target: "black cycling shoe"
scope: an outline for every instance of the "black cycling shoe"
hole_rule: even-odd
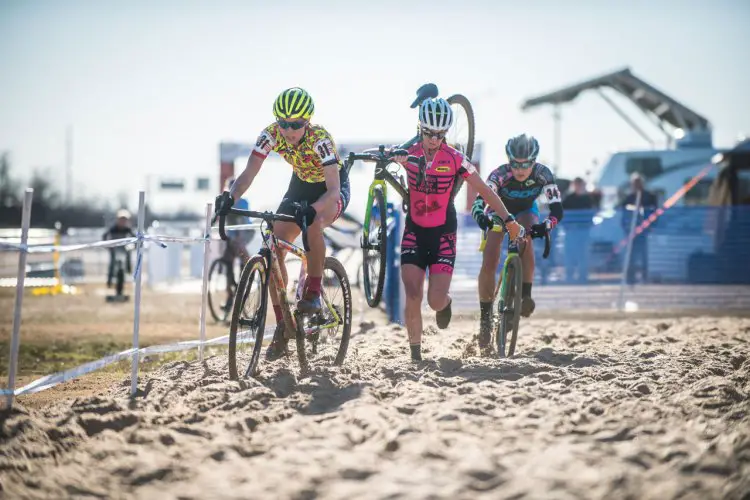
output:
[[[271,361],[279,359],[287,354],[287,344],[288,340],[284,338],[285,327],[283,323],[279,323],[276,327],[273,339],[266,351],[266,360]]]
[[[441,329],[445,329],[450,324],[452,312],[451,309],[452,299],[445,308],[441,310],[436,312],[436,320],[437,326]]]
[[[297,302],[297,310],[304,314],[310,314],[320,312],[322,308],[322,302],[320,294],[310,295],[306,295]]]
[[[533,312],[534,312],[535,308],[535,303],[533,299],[529,295],[529,297],[522,297],[521,314],[524,317],[530,317]]]

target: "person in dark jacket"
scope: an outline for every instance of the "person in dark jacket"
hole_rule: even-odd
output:
[[[565,221],[562,225],[565,231],[565,259],[566,279],[568,283],[577,282],[584,285],[588,279],[589,234],[594,213],[594,201],[586,189],[585,181],[578,176],[571,184],[572,190],[561,203],[566,214]]]
[[[132,237],[136,236],[131,227],[130,223],[131,215],[129,211],[125,209],[120,209],[117,213],[117,218],[115,224],[110,227],[103,235],[103,240],[111,240]],[[115,248],[109,248],[110,260],[108,268],[107,287],[111,288],[114,276],[115,260],[115,252],[119,249]],[[125,260],[127,274],[132,272],[132,265],[130,251],[125,250],[127,256]]]
[[[635,283],[636,270],[640,267],[642,283],[648,282],[648,234],[652,225],[645,229],[638,231],[639,227],[657,208],[658,201],[656,195],[645,189],[643,177],[635,172],[631,177],[631,191],[619,206],[623,211],[621,222],[623,230],[627,237],[630,233],[632,218],[636,217],[635,225],[636,229],[632,244],[630,259],[627,265],[627,271],[626,282],[631,285]],[[637,203],[639,191],[640,193],[640,203]]]

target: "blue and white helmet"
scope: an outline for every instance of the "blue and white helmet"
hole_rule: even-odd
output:
[[[434,131],[446,131],[451,127],[453,120],[453,113],[449,103],[444,98],[435,98],[433,99],[427,99],[420,105],[419,114],[419,121],[421,127]]]
[[[507,142],[505,150],[509,160],[514,161],[520,159],[532,161],[536,161],[539,151],[539,144],[535,137],[531,136],[527,136],[525,133],[511,138]]]

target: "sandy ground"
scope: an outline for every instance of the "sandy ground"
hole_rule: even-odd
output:
[[[141,379],[142,395],[130,404],[126,379],[103,395],[80,398],[38,410],[17,406],[13,414],[0,418],[0,498],[157,498],[162,499],[249,498],[341,499],[358,498],[521,498],[750,499],[750,319],[705,317],[701,318],[590,321],[535,319],[523,323],[518,356],[507,361],[478,357],[472,343],[476,323],[460,319],[442,332],[428,325],[425,363],[409,363],[404,329],[394,326],[375,326],[355,336],[344,367],[316,369],[310,377],[300,379],[295,358],[263,364],[261,380],[228,381],[226,356],[215,356],[203,363],[174,362]]]

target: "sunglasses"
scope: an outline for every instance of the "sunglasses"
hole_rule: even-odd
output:
[[[511,168],[516,169],[528,169],[532,167],[535,163],[535,161],[529,160],[521,162],[514,160],[510,162],[511,166]]]
[[[435,132],[425,129],[422,130],[422,135],[427,138],[432,138],[441,139],[445,138],[446,134],[446,132]]]
[[[299,130],[304,127],[307,123],[307,121],[288,121],[280,119],[277,122],[281,128],[286,130],[290,128],[293,130]]]

